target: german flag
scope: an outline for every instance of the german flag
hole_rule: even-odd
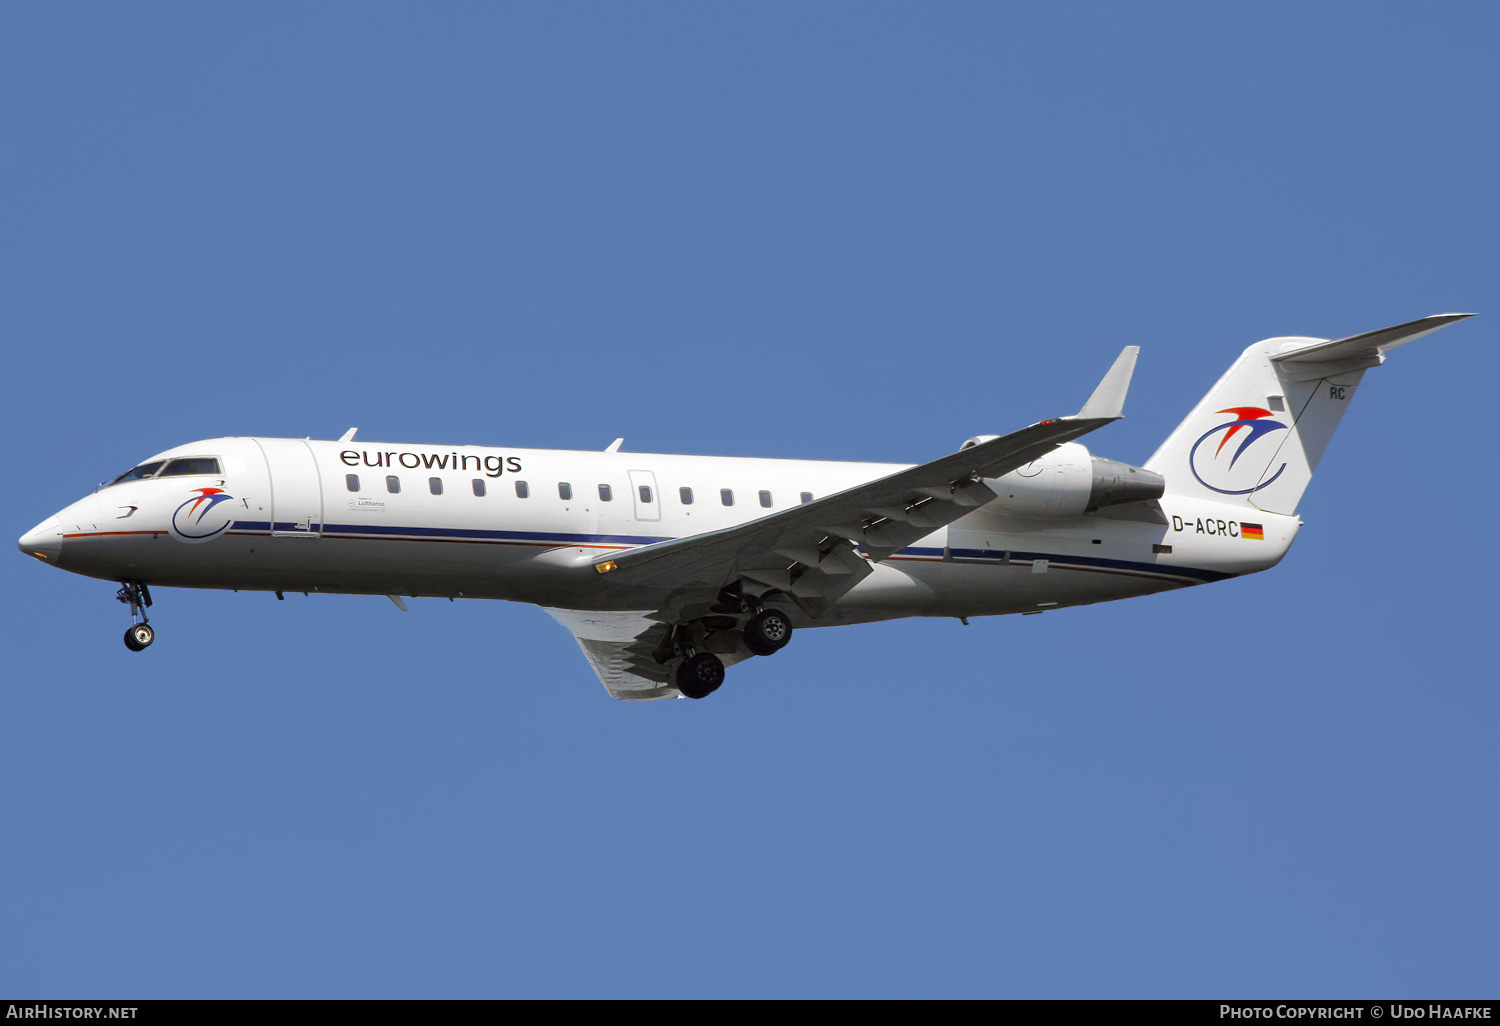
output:
[[[1240,527],[1240,534],[1241,538],[1251,540],[1264,540],[1263,528],[1261,524],[1256,524],[1241,522]]]

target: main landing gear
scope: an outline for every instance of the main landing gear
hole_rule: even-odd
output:
[[[149,625],[146,610],[153,604],[148,587],[142,582],[123,582],[116,596],[117,600],[129,605],[132,617],[136,622],[125,632],[124,641],[126,647],[132,651],[139,652],[150,646],[154,640],[154,629]]]
[[[752,616],[743,629],[742,636],[746,646],[754,655],[765,656],[774,654],[790,642],[793,630],[790,618],[779,610],[767,608],[763,608]]]
[[[710,652],[700,651],[690,655],[681,662],[676,673],[676,686],[683,695],[692,699],[700,699],[708,696],[721,686],[725,678],[725,666],[718,656]]]
[[[707,617],[677,629],[657,657],[663,663],[674,654],[680,658],[674,677],[676,688],[686,697],[700,700],[721,687],[725,677],[725,655],[730,663],[742,660],[748,655],[768,656],[778,652],[790,642],[793,631],[791,617],[781,610],[763,606],[758,598],[727,595],[715,611],[724,615]],[[735,626],[746,613],[750,614],[741,627]]]

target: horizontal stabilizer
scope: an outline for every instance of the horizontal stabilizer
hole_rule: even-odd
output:
[[[1282,363],[1331,362],[1351,360],[1367,360],[1377,365],[1385,353],[1450,324],[1474,316],[1472,313],[1434,315],[1390,327],[1313,345],[1272,356],[1271,360]]]

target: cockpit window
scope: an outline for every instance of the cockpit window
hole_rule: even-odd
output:
[[[154,461],[134,468],[117,477],[111,484],[134,480],[149,478],[164,465],[165,461]]]
[[[210,475],[217,476],[221,474],[219,460],[211,457],[193,457],[172,459],[166,467],[157,474],[157,478],[177,476],[202,475]]]
[[[173,459],[169,461],[159,460],[140,465],[121,475],[109,483],[111,485],[129,481],[180,476],[221,476],[220,460],[213,457],[188,457]]]

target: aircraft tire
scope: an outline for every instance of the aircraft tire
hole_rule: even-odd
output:
[[[711,652],[699,652],[683,660],[676,673],[676,686],[681,693],[690,699],[701,699],[718,689],[724,681],[725,669],[721,660]]]
[[[132,625],[124,634],[124,644],[132,651],[141,651],[150,646],[154,640],[154,630],[147,623]]]
[[[742,636],[746,645],[755,655],[764,656],[772,655],[788,644],[792,637],[793,629],[789,617],[780,611],[773,609],[764,609],[749,620],[744,628]]]

